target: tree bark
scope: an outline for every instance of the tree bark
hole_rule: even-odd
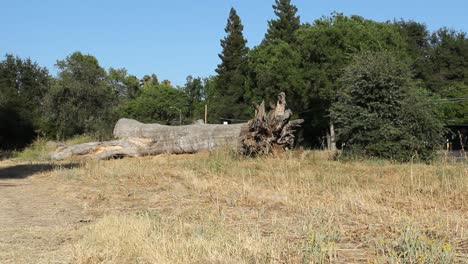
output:
[[[337,150],[336,143],[336,136],[333,122],[331,120],[330,123],[330,141],[329,150],[333,152]]]
[[[286,98],[284,93],[279,93],[277,103],[267,114],[265,108],[265,103],[263,102],[258,106],[256,108],[256,115],[254,119],[250,120],[242,130],[241,139],[240,152],[245,155],[252,156],[268,154],[272,153],[274,154],[294,147],[295,138],[294,134],[296,129],[305,121],[301,119],[289,121],[292,115],[292,111],[290,109],[286,109]]]
[[[163,154],[165,153],[172,154],[193,153],[205,150],[210,150],[218,147],[225,146],[237,149],[239,142],[239,137],[242,128],[245,124],[224,125],[206,124],[200,124],[181,126],[168,126],[157,124],[144,124],[132,119],[120,119],[117,123],[114,129],[114,136],[117,140],[102,142],[94,142],[63,147],[58,149],[50,155],[52,159],[59,160],[74,156],[94,156],[99,159],[105,159],[128,156],[132,157],[139,156]]]
[[[296,128],[302,124],[303,120],[295,120],[289,121],[292,113],[286,106],[285,96],[282,92],[278,97],[277,106],[267,114],[263,103],[257,108],[256,117],[247,123],[227,125],[213,124],[198,124],[182,126],[168,126],[157,124],[144,124],[132,119],[120,119],[115,126],[113,133],[116,140],[101,142],[94,142],[62,147],[50,154],[51,158],[57,160],[65,159],[74,156],[87,156],[99,159],[107,159],[121,157],[132,157],[149,155],[193,153],[225,146],[236,150],[245,155],[254,155],[275,153],[279,151],[292,148],[295,140],[294,133]]]

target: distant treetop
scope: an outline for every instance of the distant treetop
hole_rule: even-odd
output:
[[[291,0],[275,0],[275,5],[273,5],[274,12],[278,18],[268,21],[268,30],[265,36],[265,41],[270,42],[276,40],[282,40],[288,43],[294,42],[294,32],[300,28],[300,18],[297,14],[298,9],[295,5],[291,4]]]

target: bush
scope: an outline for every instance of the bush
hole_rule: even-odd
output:
[[[422,90],[416,88],[416,84],[412,81],[409,68],[403,63],[387,52],[379,52],[377,53],[364,53],[356,56],[350,66],[346,68],[340,81],[341,89],[338,95],[338,100],[332,108],[332,118],[336,124],[338,141],[344,145],[344,154],[362,155],[368,157],[375,157],[403,161],[408,161],[415,157],[425,160],[431,159],[435,150],[442,142],[443,126],[433,105],[427,98]]]

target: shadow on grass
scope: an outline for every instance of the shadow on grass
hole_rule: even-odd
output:
[[[35,174],[54,170],[55,169],[71,169],[79,167],[81,165],[78,163],[56,164],[51,164],[45,163],[43,164],[25,164],[15,165],[10,167],[0,168],[0,179],[21,179],[26,178]]]

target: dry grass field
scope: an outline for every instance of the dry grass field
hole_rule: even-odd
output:
[[[331,161],[326,152],[313,151],[295,152],[276,158],[243,159],[224,151],[188,155],[172,155],[103,161],[70,161],[63,163],[0,161],[0,202],[0,221],[10,224],[0,226],[0,263],[468,263],[468,165],[462,162],[450,163],[440,161],[433,164],[398,164],[385,161]]]

